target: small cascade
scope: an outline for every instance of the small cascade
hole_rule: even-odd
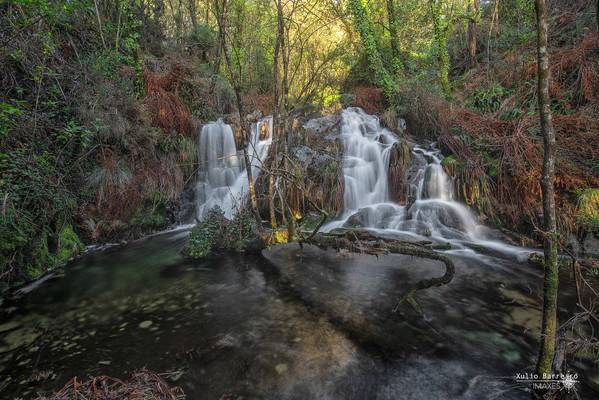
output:
[[[359,108],[350,108],[343,111],[341,132],[345,158],[343,168],[345,183],[344,202],[347,210],[356,210],[369,205],[388,201],[388,175],[390,151],[397,138],[388,130],[381,128],[378,118],[367,114]]]
[[[448,239],[460,239],[477,240],[484,236],[482,227],[478,225],[474,216],[466,206],[454,200],[454,189],[452,180],[445,172],[441,164],[442,156],[440,152],[433,143],[429,149],[424,149],[416,145],[412,151],[415,164],[420,166],[411,184],[417,188],[415,199],[402,216],[391,223],[389,228],[401,231],[406,230],[424,236],[430,236]]]
[[[348,228],[357,227],[370,229],[386,234],[449,242],[461,249],[470,242],[503,252],[520,253],[524,250],[486,238],[490,230],[478,224],[474,215],[467,207],[454,199],[454,188],[452,179],[446,174],[442,166],[443,156],[434,143],[428,148],[414,146],[412,150],[412,162],[409,195],[410,200],[407,205],[399,205],[390,201],[388,195],[389,190],[388,175],[390,151],[397,139],[391,132],[381,127],[378,118],[367,114],[359,108],[348,108],[342,112],[341,137],[344,150],[344,163],[343,170],[345,185],[345,210],[340,218],[325,225],[321,230],[327,232],[337,228]]]
[[[199,176],[196,187],[196,219],[201,220],[207,212],[215,206],[219,206],[224,211],[226,218],[232,218],[238,209],[242,207],[248,188],[247,172],[242,151],[236,148],[234,134],[230,125],[220,120],[204,125],[201,130],[199,140]],[[272,139],[272,117],[264,117],[252,126],[247,150],[252,166],[252,175],[255,180],[259,174],[262,162],[266,159]]]

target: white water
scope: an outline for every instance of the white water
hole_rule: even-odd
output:
[[[196,217],[200,221],[209,210],[216,206],[220,207],[224,211],[226,218],[232,218],[238,210],[242,208],[248,189],[248,180],[242,151],[236,148],[234,136],[231,126],[221,120],[207,124],[202,127],[199,140],[199,176],[196,188]],[[272,117],[265,117],[252,126],[247,150],[252,166],[252,176],[255,181],[261,170],[262,162],[266,159],[272,139]]]
[[[412,168],[415,172],[410,182],[410,196],[412,201],[407,205],[399,205],[390,201],[388,194],[388,175],[390,151],[397,139],[391,132],[381,127],[378,118],[367,114],[359,108],[348,108],[342,112],[341,137],[344,150],[344,164],[343,168],[345,187],[344,199],[345,209],[340,219],[325,225],[322,230],[326,232],[342,227],[360,227],[370,229],[386,235],[395,235],[450,243],[454,250],[467,248],[468,244],[483,246],[494,251],[511,254],[521,257],[529,254],[528,250],[506,244],[489,238],[489,229],[479,224],[471,211],[464,205],[454,200],[454,187],[451,178],[445,173],[441,164],[442,156],[434,144],[427,149],[417,146],[412,149]]]

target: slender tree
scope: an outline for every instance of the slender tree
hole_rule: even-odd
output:
[[[449,56],[447,38],[449,27],[448,19],[443,10],[444,6],[444,0],[429,0],[430,10],[433,23],[434,34],[434,38],[437,48],[437,58],[439,73],[439,79],[444,95],[447,99],[451,98],[451,88],[449,80]]]
[[[196,1],[194,0],[188,0],[188,9],[193,30],[197,29],[198,24],[197,20]]]
[[[262,230],[262,220],[259,211],[257,198],[252,171],[251,162],[247,149],[247,143],[249,142],[250,128],[248,123],[243,116],[243,104],[241,94],[241,76],[236,75],[228,49],[226,41],[226,20],[228,0],[215,1],[215,5],[218,9],[217,19],[220,43],[220,47],[225,60],[225,64],[235,95],[240,123],[244,138],[243,154],[245,163],[245,167],[248,181],[248,189],[251,207],[256,223],[256,227],[260,233]]]
[[[478,9],[478,0],[470,0],[468,4],[468,47],[470,62],[472,68],[476,67],[477,63],[477,31]]]
[[[275,177],[273,172],[277,165],[277,154],[278,142],[281,136],[280,131],[281,95],[280,70],[280,56],[282,44],[284,37],[284,30],[283,9],[282,0],[275,0],[277,12],[277,34],[275,42],[273,57],[273,94],[274,100],[273,123],[273,142],[271,150],[271,157],[270,173],[268,179],[268,195],[271,227],[274,236],[277,226],[277,222],[275,208]]]
[[[374,29],[367,7],[364,3],[364,0],[349,0],[348,6],[353,17],[354,23],[358,32],[359,32],[364,50],[368,59],[369,65],[374,74],[376,82],[385,90],[385,94],[390,98],[397,92],[397,82],[394,76],[389,72],[385,66],[379,50]]]
[[[393,70],[395,74],[399,74],[403,69],[403,65],[401,55],[401,51],[399,41],[398,33],[397,18],[395,8],[394,0],[386,0],[387,12],[391,46],[393,59]]]
[[[541,131],[544,147],[544,158],[541,184],[543,200],[544,232],[544,274],[543,307],[540,350],[537,365],[537,374],[542,377],[552,373],[552,366],[556,345],[557,319],[558,272],[557,253],[557,231],[554,186],[556,141],[552,121],[549,92],[549,59],[547,49],[548,40],[547,15],[547,8],[545,0],[535,0],[535,4],[537,24],[538,101]]]

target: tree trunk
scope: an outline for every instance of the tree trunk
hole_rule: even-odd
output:
[[[95,12],[97,19],[98,26],[101,39],[104,48],[106,51],[106,44],[103,33],[102,23],[100,13],[98,6],[97,0],[94,0]]]
[[[437,47],[437,57],[439,73],[439,79],[445,98],[450,100],[451,96],[451,88],[449,80],[449,57],[447,41],[447,35],[449,27],[447,22],[442,13],[443,0],[430,0],[430,9],[433,22],[434,36]]]
[[[216,47],[216,53],[213,72],[217,75],[219,73],[222,56],[225,51],[226,42],[225,33],[225,16],[227,0],[213,0],[213,7],[216,19],[218,32],[217,34],[219,39],[218,45]]]
[[[188,0],[188,7],[193,30],[195,31],[197,27],[197,21],[196,4],[195,0]]]
[[[369,67],[373,71],[376,83],[385,91],[385,95],[390,99],[393,99],[397,91],[397,82],[394,76],[391,75],[384,65],[382,57],[379,51],[374,28],[366,5],[363,0],[349,0],[348,7],[351,12],[356,29],[359,32],[364,50],[367,56]]]
[[[471,0],[468,6],[469,21],[468,24],[468,48],[470,60],[470,64],[471,68],[476,67],[477,63],[477,24],[476,20],[478,17],[478,0]]]
[[[242,102],[240,82],[241,77],[236,77],[226,43],[225,25],[227,9],[227,0],[222,0],[221,9],[217,11],[219,16],[217,19],[219,32],[220,45],[230,79],[234,90],[242,132],[243,132],[245,137],[243,149],[243,154],[245,163],[245,167],[248,181],[248,191],[250,199],[251,208],[254,216],[259,233],[262,232],[262,220],[259,211],[257,198],[252,171],[251,161],[247,149],[247,145],[250,135],[250,129],[243,116],[243,102]],[[215,1],[215,6],[218,6],[218,1]]]
[[[273,172],[277,164],[277,155],[278,143],[281,137],[279,127],[280,123],[281,101],[280,66],[279,68],[280,52],[284,38],[284,24],[282,0],[277,0],[277,33],[273,57],[273,95],[274,99],[273,122],[273,142],[271,146],[271,160],[269,182],[268,190],[270,218],[271,228],[274,236],[277,226],[276,214],[275,207],[275,193]]]
[[[400,73],[403,69],[401,57],[401,52],[398,35],[397,21],[394,4],[394,0],[386,0],[390,38],[392,52],[393,62],[393,69],[395,74]]]
[[[535,0],[537,24],[538,88],[538,102],[541,130],[544,148],[544,159],[541,183],[543,201],[544,237],[544,271],[543,308],[540,351],[537,366],[537,373],[541,378],[552,373],[552,365],[556,346],[557,318],[558,271],[557,254],[557,232],[554,188],[556,143],[550,106],[549,87],[549,59],[547,51],[548,34],[547,21],[547,8],[544,0]]]

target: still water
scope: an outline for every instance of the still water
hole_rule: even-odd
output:
[[[105,374],[122,378],[142,366],[164,374],[167,381],[183,388],[189,399],[502,399],[528,399],[530,395],[515,383],[513,374],[533,370],[539,321],[541,271],[527,264],[482,255],[470,256],[453,255],[457,275],[449,285],[417,293],[414,304],[402,305],[397,312],[391,312],[402,291],[418,279],[442,273],[442,267],[432,261],[403,256],[373,257],[321,251],[312,247],[280,246],[264,252],[264,256],[228,255],[200,262],[185,261],[178,253],[186,238],[186,232],[175,232],[89,254],[68,266],[64,276],[50,281],[18,301],[3,304],[0,325],[0,398],[35,398],[36,393],[60,388],[69,378]],[[578,387],[581,398],[596,398],[597,366],[585,359],[575,362],[584,380]],[[566,287],[562,304],[572,303]]]

